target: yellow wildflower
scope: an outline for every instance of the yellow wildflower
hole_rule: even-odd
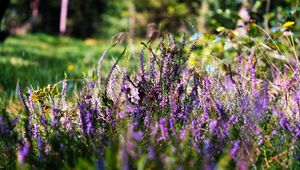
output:
[[[67,68],[68,71],[73,71],[75,68],[75,66],[73,65],[68,65]]]
[[[287,28],[292,26],[296,23],[293,21],[289,21],[285,22],[282,26],[282,27]]]
[[[31,96],[33,101],[36,102],[40,100],[45,96],[45,92],[43,90],[39,90],[34,92],[33,92]]]
[[[55,90],[56,86],[56,84],[54,85],[49,84],[47,87],[49,93],[51,93]]]
[[[38,95],[34,94],[32,94],[31,97],[34,102],[37,102],[39,99]]]
[[[222,26],[218,27],[216,30],[217,32],[221,32],[225,30],[226,30],[226,28]]]
[[[51,111],[51,110],[49,106],[44,106],[43,109],[44,113],[50,113]]]

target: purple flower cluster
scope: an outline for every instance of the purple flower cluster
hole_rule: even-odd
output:
[[[186,50],[187,43],[184,37],[182,42],[176,42],[173,38],[169,43],[161,42],[158,49],[153,51],[151,45],[143,44],[144,48],[140,54],[139,70],[129,76],[124,68],[119,68],[118,63],[125,53],[125,49],[108,74],[103,84],[101,80],[101,62],[109,51],[105,51],[98,64],[98,80],[86,80],[79,97],[75,100],[67,97],[67,79],[62,84],[62,92],[61,97],[49,96],[47,99],[32,101],[33,91],[29,89],[29,97],[24,97],[18,86],[18,91],[20,100],[28,116],[22,120],[26,133],[19,133],[19,138],[26,139],[19,148],[21,162],[40,166],[42,162],[47,166],[52,166],[51,161],[57,161],[58,165],[74,166],[77,157],[89,160],[96,160],[96,166],[101,169],[108,165],[111,169],[134,169],[138,166],[143,166],[153,169],[191,169],[203,168],[210,169],[216,169],[225,159],[231,161],[227,168],[240,168],[247,169],[254,165],[261,167],[271,163],[273,156],[286,150],[291,150],[291,154],[285,159],[295,159],[299,146],[300,124],[299,111],[299,93],[294,90],[300,88],[294,85],[277,86],[278,81],[287,82],[300,79],[299,74],[294,74],[292,78],[278,73],[276,77],[261,80],[257,75],[255,61],[255,50],[247,51],[243,54],[251,53],[247,61],[238,56],[238,63],[233,63],[227,76],[217,71],[213,73],[208,73],[200,68],[190,69],[186,65],[192,52]],[[6,132],[6,126],[0,118],[1,132]],[[49,107],[50,111],[45,113],[44,107]],[[196,42],[193,42],[191,49],[196,48]],[[149,60],[149,69],[147,65],[145,60]],[[244,68],[250,68],[245,71],[240,71]],[[264,156],[262,151],[268,152]]]

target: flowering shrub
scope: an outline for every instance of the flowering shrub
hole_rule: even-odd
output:
[[[1,138],[6,137],[13,149],[7,150],[8,154],[17,150],[18,163],[40,169],[72,168],[87,165],[100,169],[213,169],[220,168],[231,169],[235,168],[240,169],[258,168],[262,169],[283,168],[294,168],[299,167],[300,151],[299,152],[300,122],[299,106],[300,102],[300,91],[298,83],[300,79],[298,64],[292,65],[281,70],[276,67],[271,67],[263,73],[265,77],[261,78],[257,77],[257,54],[255,48],[245,48],[240,51],[240,55],[228,67],[227,71],[223,72],[217,69],[211,72],[199,67],[187,67],[187,63],[197,43],[197,39],[188,49],[185,37],[178,43],[171,37],[169,41],[162,41],[156,49],[152,49],[149,44],[143,44],[144,48],[139,55],[139,69],[133,74],[129,75],[118,63],[125,54],[125,49],[116,61],[105,79],[101,79],[101,63],[109,51],[105,51],[98,64],[97,78],[86,78],[79,96],[75,98],[67,97],[68,79],[62,82],[61,94],[57,95],[59,83],[37,90],[28,88],[28,95],[24,95],[18,87],[18,94],[24,108],[22,112],[13,122],[2,114],[0,119],[1,127]]]

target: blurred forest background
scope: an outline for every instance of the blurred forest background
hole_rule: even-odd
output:
[[[298,23],[300,8],[297,0],[201,0],[108,0],[88,0],[84,1],[80,0],[69,0],[68,10],[67,27],[66,34],[78,38],[96,37],[103,38],[110,38],[118,32],[130,32],[132,36],[144,38],[149,28],[148,23],[157,23],[159,29],[173,33],[192,32],[197,30],[200,32],[214,32],[217,26],[222,26],[231,29],[236,28],[238,19],[240,19],[239,12],[244,6],[250,14],[252,20],[265,28],[273,28],[283,23],[288,20],[292,20]],[[8,27],[11,29],[17,29],[24,28],[19,32],[41,32],[54,35],[59,34],[59,28],[61,4],[61,0],[53,0],[49,1],[43,0],[11,0],[11,4],[6,14],[5,20],[2,24],[2,27]],[[300,29],[298,25],[296,29]]]
[[[205,43],[209,44],[209,48],[198,48],[197,52],[199,56],[212,53],[221,59],[225,58],[230,62],[236,54],[236,50],[231,50],[233,46],[240,42],[244,43],[244,40],[227,40],[232,39],[231,30],[224,33],[224,29],[229,30],[240,29],[253,37],[258,41],[272,47],[271,43],[265,42],[268,38],[255,28],[253,32],[246,30],[250,23],[255,23],[263,28],[277,42],[282,42],[278,37],[284,23],[291,20],[295,23],[291,29],[295,38],[299,37],[300,27],[300,11],[299,0],[167,0],[48,0],[10,0],[10,4],[1,22],[0,31],[9,30],[12,34],[4,42],[0,43],[0,105],[16,97],[16,84],[20,83],[22,87],[28,86],[43,87],[50,83],[57,82],[65,78],[65,71],[70,79],[82,79],[82,74],[87,73],[95,67],[101,54],[110,46],[113,41],[125,42],[113,49],[110,54],[104,62],[104,72],[108,71],[124,47],[135,48],[137,52],[140,47],[140,42],[157,37],[167,32],[171,33],[178,37],[185,35],[191,40],[201,36],[206,38]],[[129,56],[126,67],[133,71],[138,65],[138,58]],[[64,22],[67,29],[61,28],[61,9],[67,10],[67,16]],[[290,48],[284,44],[277,44],[288,52]],[[62,2],[68,2],[68,5],[62,8]],[[194,63],[200,59],[196,58]]]

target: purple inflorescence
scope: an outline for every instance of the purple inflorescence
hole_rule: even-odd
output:
[[[64,80],[62,85],[61,100],[61,104],[63,109],[65,110],[67,108],[66,103],[67,88],[67,82],[68,81]]]
[[[232,149],[230,151],[230,156],[233,158],[235,158],[240,148],[240,145],[241,141],[239,140],[235,141],[234,140],[232,147]]]
[[[19,83],[17,86],[17,90],[19,99],[21,102],[23,106],[26,110],[29,110],[27,103],[25,100],[25,99],[22,92],[20,88],[20,87]]]
[[[21,163],[25,164],[24,163],[26,162],[26,158],[29,156],[30,148],[30,143],[26,141],[23,142],[25,143],[21,145],[19,151],[19,156]]]
[[[151,43],[145,45],[139,56],[140,61],[138,70],[128,72],[118,63],[125,54],[125,50],[117,60],[106,77],[105,82],[101,83],[101,64],[108,51],[103,54],[98,64],[97,80],[93,77],[86,77],[80,95],[73,94],[67,95],[67,80],[63,80],[61,95],[55,96],[45,91],[40,91],[43,96],[35,96],[37,91],[30,88],[25,98],[18,85],[18,92],[19,98],[26,111],[26,116],[20,115],[18,121],[12,124],[0,114],[0,133],[10,137],[16,135],[15,141],[19,142],[19,157],[22,163],[29,163],[34,168],[46,169],[55,162],[61,167],[73,168],[76,161],[86,159],[83,164],[90,163],[100,169],[108,167],[112,169],[190,169],[247,169],[248,167],[267,168],[273,167],[276,156],[280,153],[277,163],[281,161],[293,162],[296,157],[300,134],[300,91],[297,84],[300,74],[289,74],[287,69],[281,73],[279,69],[275,68],[263,76],[259,73],[262,61],[257,61],[255,48],[246,49],[233,63],[227,64],[228,70],[217,69],[211,72],[207,72],[202,65],[189,68],[189,57],[192,52],[183,48],[187,46],[198,47],[197,42],[190,43],[185,37],[178,45],[172,36],[170,43],[161,42],[159,48],[153,51]],[[20,130],[10,130],[17,126],[23,125]],[[249,58],[243,56],[250,53]]]
[[[167,120],[164,118],[160,118],[160,122],[159,120],[160,124],[161,137],[160,140],[168,140],[168,136],[169,138],[168,133]]]
[[[0,134],[5,134],[9,132],[9,127],[8,126],[1,116],[0,117]]]

